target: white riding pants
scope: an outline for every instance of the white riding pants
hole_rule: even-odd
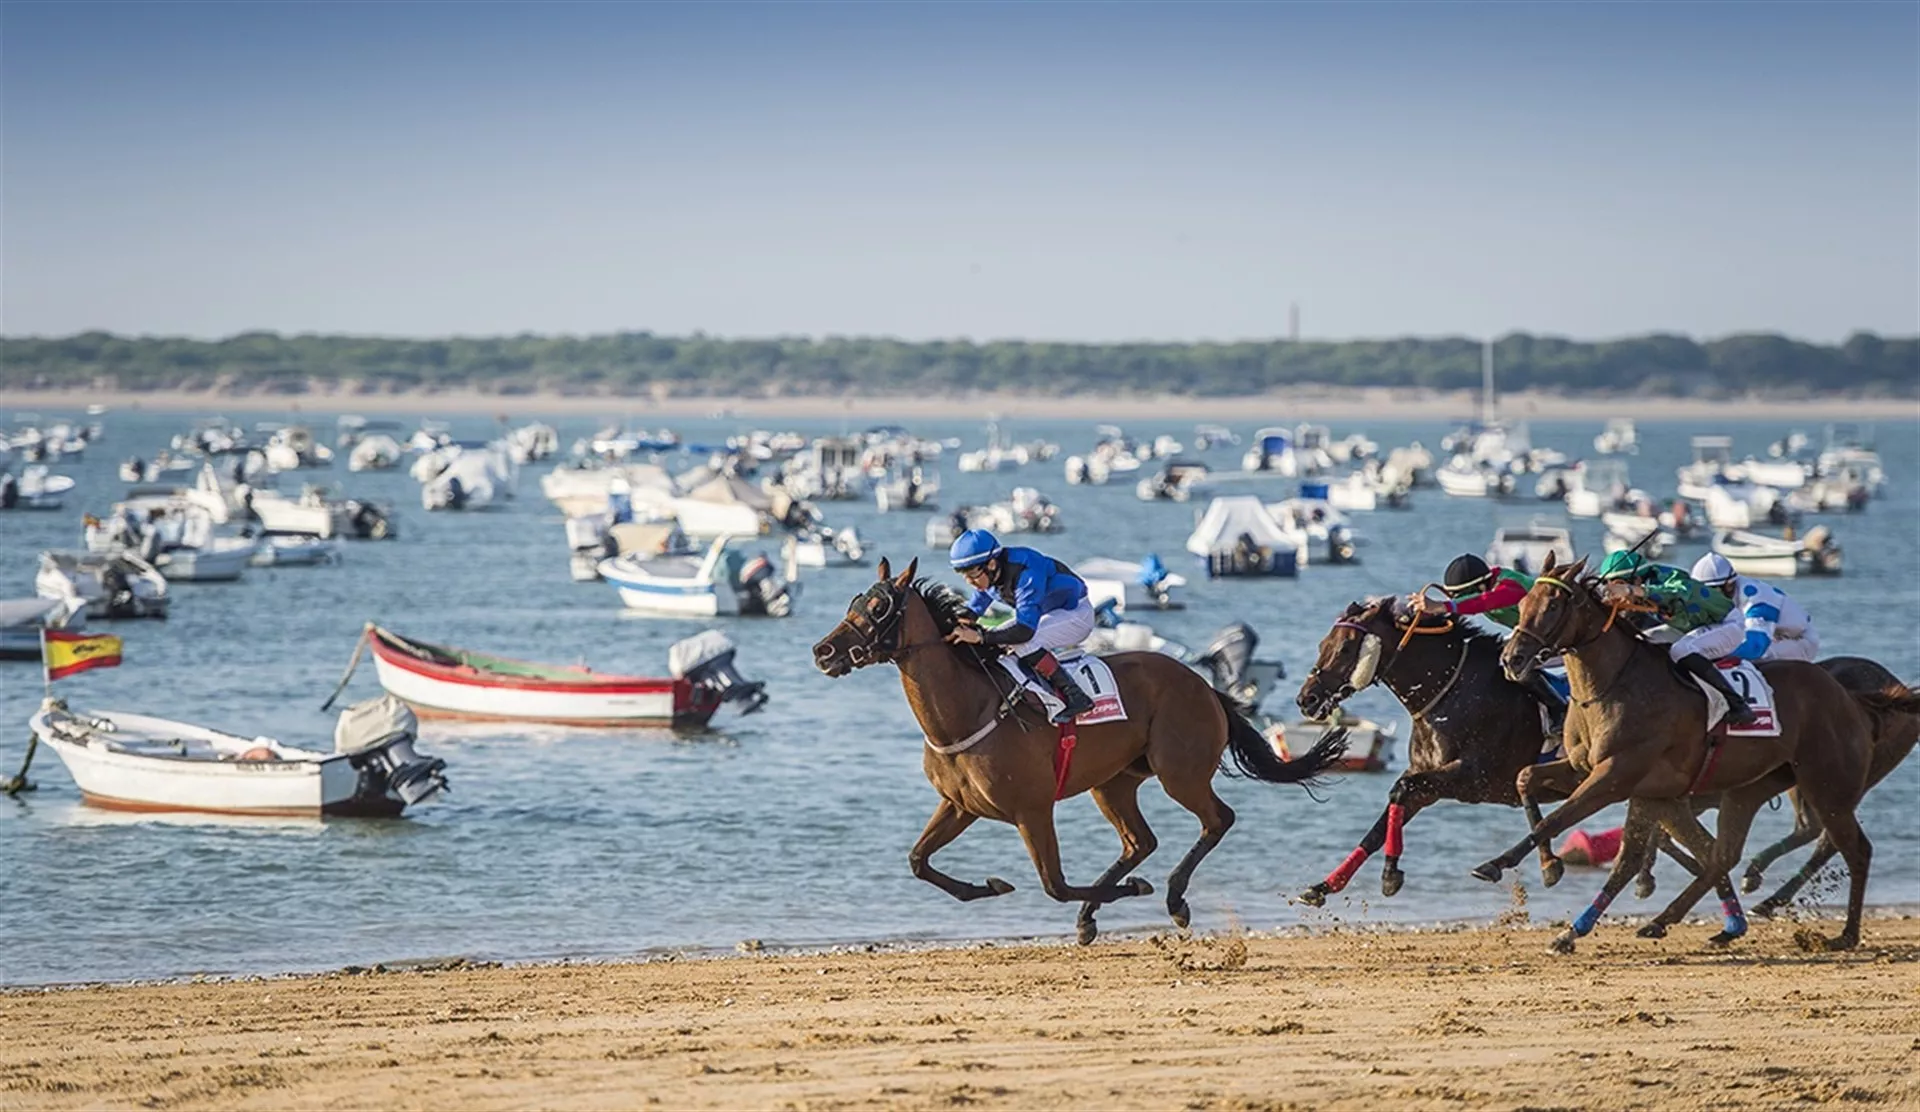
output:
[[[1692,653],[1699,653],[1711,661],[1718,661],[1737,649],[1745,639],[1747,631],[1744,622],[1723,622],[1693,630],[1682,636],[1670,646],[1670,657],[1677,661]],[[1770,646],[1761,659],[1765,661],[1784,660],[1813,661],[1819,653],[1819,638],[1816,630],[1810,625],[1797,634],[1789,634],[1776,629],[1772,636]]]
[[[1022,657],[1041,649],[1052,651],[1078,647],[1091,635],[1095,627],[1094,611],[1089,600],[1084,599],[1072,609],[1046,612],[1038,619],[1034,636],[1028,642],[1010,647],[1016,657]]]

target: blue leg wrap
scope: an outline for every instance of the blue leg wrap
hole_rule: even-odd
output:
[[[1748,931],[1748,923],[1738,902],[1734,900],[1722,901],[1724,921],[1723,930],[1730,937],[1741,937]]]

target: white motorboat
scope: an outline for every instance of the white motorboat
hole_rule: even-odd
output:
[[[701,556],[628,554],[602,561],[598,566],[599,575],[617,590],[624,604],[631,610],[655,615],[689,617],[741,615],[789,616],[799,585],[780,575],[764,555],[749,558],[729,548],[730,537],[719,537]]]
[[[1283,427],[1267,427],[1256,430],[1249,448],[1242,458],[1242,470],[1250,472],[1271,472],[1287,478],[1297,477],[1300,473],[1300,464],[1293,447],[1293,430]]]
[[[873,485],[877,511],[881,513],[922,509],[933,509],[940,489],[940,480],[937,472],[928,473],[918,465],[905,469],[898,469]]]
[[[263,450],[269,467],[276,472],[327,467],[331,464],[333,457],[332,449],[318,442],[308,427],[297,425],[278,427],[272,431]]]
[[[1500,526],[1484,556],[1487,565],[1518,571],[1524,574],[1537,574],[1550,553],[1557,564],[1566,565],[1576,560],[1569,529],[1537,520],[1523,524]]]
[[[1255,495],[1237,495],[1214,498],[1185,544],[1188,551],[1204,559],[1210,578],[1253,576],[1293,576],[1308,562],[1309,536],[1280,522]]]
[[[1445,465],[1434,472],[1434,478],[1445,494],[1456,497],[1483,497],[1508,495],[1514,491],[1514,477],[1511,471],[1476,461],[1470,456],[1462,452],[1451,457]]]
[[[252,566],[269,567],[313,566],[340,562],[339,541],[305,534],[269,533],[258,538],[259,543],[251,559]]]
[[[1318,479],[1300,486],[1302,497],[1323,499],[1335,509],[1346,512],[1370,512],[1376,509],[1383,492],[1381,482],[1359,470],[1338,479]],[[1391,489],[1385,492],[1391,503],[1395,497]]]
[[[838,530],[822,527],[810,530],[804,535],[789,535],[785,543],[787,560],[790,565],[803,568],[854,567],[865,566],[863,545],[855,529],[849,526]]]
[[[536,422],[510,429],[504,437],[507,452],[514,463],[522,465],[547,459],[557,453],[559,446],[557,430],[547,424]]]
[[[1704,500],[1709,490],[1723,479],[1732,462],[1731,451],[1732,437],[1722,435],[1692,436],[1690,443],[1692,462],[1677,469],[1678,493],[1680,497],[1698,501]]]
[[[62,760],[87,803],[101,808],[145,812],[191,812],[262,816],[394,816],[446,787],[444,761],[419,755],[413,748],[418,726],[411,710],[389,694],[344,709],[337,723],[332,753],[295,747],[266,736],[247,737],[189,723],[121,711],[72,711],[62,701],[49,699],[29,722],[34,736]]]
[[[86,602],[78,597],[69,596],[53,598],[43,597],[0,600],[0,659],[40,659],[42,655],[41,632],[46,629],[76,630],[84,626]]]
[[[354,472],[391,469],[397,467],[405,451],[404,446],[393,436],[383,432],[375,432],[360,437],[351,447],[348,458],[348,469]]]
[[[211,515],[200,505],[177,496],[133,498],[116,505],[106,523],[88,517],[85,527],[85,544],[90,551],[107,553],[128,548],[138,554],[171,581],[230,581],[240,579],[260,544],[255,538],[216,535]]]
[[[1286,528],[1304,533],[1310,538],[1312,562],[1334,564],[1351,563],[1357,556],[1357,540],[1349,519],[1325,498],[1305,495],[1268,504],[1267,510]]]
[[[163,448],[151,461],[134,456],[122,462],[117,474],[124,483],[160,483],[167,475],[192,472],[199,464],[195,458],[175,456]]]
[[[153,566],[170,581],[219,582],[237,581],[251,564],[261,542],[254,538],[218,536],[209,536],[197,545],[184,545],[162,550],[152,560]]]
[[[150,564],[129,552],[103,553],[55,550],[42,553],[35,580],[35,591],[40,597],[76,601],[75,611],[83,609],[87,618],[102,619],[166,618],[170,601],[167,580]]]
[[[1716,533],[1711,545],[1713,551],[1725,557],[1737,573],[1758,578],[1790,578],[1802,574],[1830,575],[1840,574],[1843,569],[1843,551],[1834,541],[1826,526],[1817,526],[1807,532],[1805,538],[1775,537],[1742,530],[1729,530]]]
[[[1570,468],[1557,469],[1552,478],[1543,477],[1536,486],[1536,492],[1547,496],[1552,485],[1557,485],[1570,517],[1581,518],[1596,518],[1603,512],[1618,505],[1631,490],[1625,461],[1611,459],[1586,460]]]
[[[1773,488],[1746,483],[1723,483],[1708,486],[1702,502],[1710,525],[1717,529],[1746,529],[1756,522],[1783,520],[1788,507],[1783,504],[1780,492]]]
[[[1187,586],[1187,577],[1169,571],[1157,555],[1151,554],[1136,563],[1102,556],[1073,562],[1073,570],[1086,584],[1091,604],[1097,609],[1110,601],[1116,613],[1145,609],[1183,609],[1186,603],[1174,592]]]
[[[0,472],[0,511],[9,509],[53,511],[63,508],[66,494],[74,488],[75,480],[69,476],[51,474],[45,464],[32,464],[23,468],[17,477],[10,473]]]
[[[421,494],[423,508],[430,511],[477,511],[493,508],[505,494],[498,472],[488,453],[465,451],[452,446],[421,457],[421,463],[435,461],[424,468],[416,466],[416,479],[424,470],[429,476],[422,481]]]
[[[1195,487],[1207,478],[1209,470],[1204,463],[1170,457],[1154,475],[1139,480],[1136,485],[1136,497],[1142,501],[1164,501],[1185,502],[1189,500]]]
[[[1637,428],[1632,418],[1612,418],[1607,421],[1601,433],[1594,438],[1595,451],[1603,455],[1638,453]]]
[[[696,541],[708,541],[726,537],[744,537],[770,532],[775,517],[774,498],[734,474],[700,472],[680,480],[687,492],[666,502],[666,512],[676,519],[687,536]]]

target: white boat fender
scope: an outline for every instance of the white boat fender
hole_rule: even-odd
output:
[[[733,664],[737,647],[723,631],[711,629],[675,643],[669,650],[669,672],[675,679],[685,678],[694,685],[709,688],[719,693],[722,702],[735,701],[741,703],[743,714],[750,714],[762,708],[767,700],[763,682],[746,680]]]

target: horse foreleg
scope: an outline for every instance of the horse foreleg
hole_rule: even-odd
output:
[[[1327,878],[1310,886],[1298,898],[1302,903],[1315,907],[1324,906],[1327,895],[1343,890],[1362,864],[1384,844],[1392,806],[1384,810],[1359,844]]]
[[[1516,776],[1516,787],[1530,830],[1540,825],[1543,820],[1536,794],[1549,789],[1558,790],[1563,797],[1570,795],[1582,779],[1565,758],[1524,767]],[[1564,865],[1555,853],[1550,840],[1541,842],[1537,847],[1544,887],[1553,887],[1564,875]]]
[[[1050,898],[1062,902],[1081,902],[1099,905],[1127,897],[1151,894],[1153,888],[1144,878],[1133,877],[1122,883],[1083,887],[1068,884],[1064,877],[1053,819],[1052,802],[1049,798],[1044,806],[1015,814],[1015,822],[1027,846],[1044,890]]]
[[[1745,933],[1747,925],[1729,877],[1733,868],[1738,865],[1753,818],[1761,804],[1777,790],[1764,788],[1764,780],[1757,791],[1755,785],[1723,795],[1714,837],[1705,842],[1705,832],[1689,809],[1686,821],[1675,821],[1668,826],[1671,833],[1699,856],[1701,871],[1678,897],[1638,932],[1642,938],[1663,938],[1669,926],[1680,921],[1710,888],[1716,889],[1721,897],[1725,921],[1722,932],[1711,940],[1709,945],[1724,945]]]
[[[1707,873],[1708,861],[1714,851],[1715,839],[1699,821],[1698,798],[1674,810],[1661,820],[1665,829],[1658,839],[1662,848],[1696,879]],[[1744,935],[1749,927],[1728,873],[1711,882],[1721,900],[1724,928],[1708,944],[1723,946]],[[1748,789],[1759,791],[1755,796],[1754,811],[1765,796],[1764,790]],[[1687,848],[1683,852],[1676,840]],[[1732,857],[1737,863],[1738,851]]]
[[[1090,793],[1102,813],[1113,826],[1121,842],[1121,855],[1096,882],[1095,887],[1111,885],[1126,877],[1157,849],[1157,841],[1138,805],[1137,792],[1142,781],[1139,777],[1124,773],[1115,779],[1091,789]],[[1098,934],[1094,916],[1099,904],[1088,902],[1082,905],[1077,922],[1078,938],[1082,944],[1090,943]],[[1187,924],[1175,917],[1181,927]]]
[[[932,867],[928,858],[960,835],[976,821],[977,816],[963,811],[951,801],[942,799],[909,855],[909,865],[914,876],[935,885],[958,900],[968,901],[1001,895],[1013,890],[1013,886],[1001,878],[991,876],[984,885],[973,884],[956,879]]]
[[[1573,826],[1608,806],[1625,800],[1633,785],[1639,782],[1644,773],[1643,767],[1625,765],[1618,757],[1610,757],[1593,766],[1588,775],[1561,806],[1535,826],[1528,836],[1503,854],[1474,868],[1471,875],[1489,882],[1498,882],[1505,868],[1512,868],[1536,845],[1547,844]]]
[[[1574,952],[1576,941],[1590,933],[1631,876],[1635,875],[1654,854],[1658,831],[1658,826],[1649,810],[1630,801],[1623,830],[1621,847],[1601,891],[1587,908],[1572,920],[1568,928],[1555,938],[1549,946],[1554,953],[1570,954]]]

